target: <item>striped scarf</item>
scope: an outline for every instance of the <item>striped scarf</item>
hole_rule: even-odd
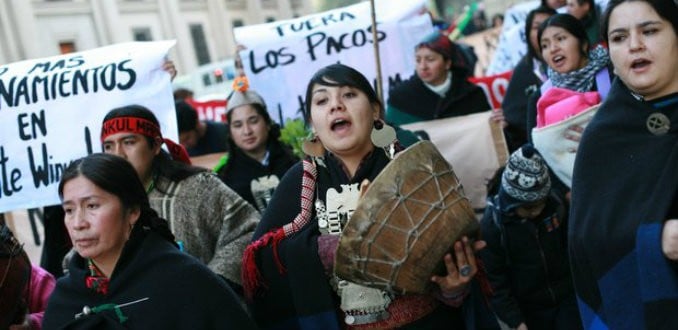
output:
[[[250,302],[261,285],[264,284],[264,280],[260,272],[257,268],[255,257],[257,251],[266,246],[271,246],[273,250],[275,262],[280,273],[285,274],[285,268],[279,258],[277,246],[279,242],[297,232],[309,222],[313,213],[314,191],[316,186],[317,170],[314,161],[309,159],[302,160],[303,170],[301,200],[301,211],[292,222],[287,224],[280,228],[270,231],[255,241],[248,245],[243,255],[242,268],[242,282],[245,295]]]
[[[565,73],[558,73],[549,67],[547,73],[552,83],[553,87],[557,87],[564,88],[579,92],[587,92],[592,90],[595,79],[596,73],[608,65],[610,61],[608,51],[604,47],[599,45],[589,52],[589,60],[586,66],[577,70]]]

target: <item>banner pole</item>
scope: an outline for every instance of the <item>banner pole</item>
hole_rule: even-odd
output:
[[[376,91],[378,99],[383,103],[384,98],[383,98],[382,75],[381,69],[380,58],[379,46],[377,36],[377,26],[375,8],[375,0],[370,0],[371,6],[371,22],[372,30],[371,28],[373,42],[373,46],[375,57],[376,66],[377,72]],[[384,109],[382,109],[382,114],[383,116]]]

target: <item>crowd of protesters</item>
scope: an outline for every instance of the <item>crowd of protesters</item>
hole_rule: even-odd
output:
[[[311,134],[304,142],[301,156],[281,140],[280,126],[272,120],[265,100],[241,76],[226,99],[226,122],[201,121],[186,90],[175,93],[180,144],[164,137],[153,110],[133,103],[110,110],[102,119],[101,152],[76,160],[65,169],[58,188],[61,205],[48,207],[50,240],[61,240],[59,249],[43,255],[43,268],[31,264],[0,218],[3,257],[0,272],[0,328],[19,329],[395,329],[673,329],[678,327],[678,84],[678,1],[669,0],[610,0],[604,9],[591,0],[543,1],[524,20],[526,54],[514,68],[501,109],[492,109],[483,89],[468,81],[474,72],[468,50],[450,39],[446,30],[435,31],[412,47],[416,69],[412,76],[391,89],[385,105],[363,73],[347,65],[334,64],[323,67],[307,79],[303,118]],[[440,260],[441,270],[429,278],[425,293],[405,293],[343,280],[335,275],[336,255],[346,220],[336,214],[352,215],[369,185],[403,152],[427,135],[398,127],[411,123],[468,115],[493,110],[491,119],[502,126],[510,155],[487,184],[487,205],[479,219],[478,234],[433,242],[450,248]],[[191,157],[214,153],[217,160],[210,169],[191,165]],[[162,66],[170,76],[176,73],[170,60]]]

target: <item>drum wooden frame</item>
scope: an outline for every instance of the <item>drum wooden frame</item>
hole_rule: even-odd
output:
[[[376,178],[360,201],[357,208],[343,230],[335,256],[335,274],[342,279],[399,294],[424,293],[430,289],[432,275],[445,273],[443,258],[445,254],[451,251],[455,242],[465,235],[471,238],[478,236],[479,224],[469,201],[464,195],[462,186],[450,165],[430,141],[422,141],[401,152]]]

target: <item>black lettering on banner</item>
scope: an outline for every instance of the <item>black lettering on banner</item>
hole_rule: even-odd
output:
[[[28,77],[24,77],[24,78],[20,80],[17,86],[17,89],[14,101],[14,104],[17,105],[19,104],[21,98],[23,97],[25,103],[29,103],[29,96],[27,83],[28,81]]]
[[[72,58],[62,60],[52,63],[48,62],[36,63],[31,70],[37,73],[26,76],[14,76],[4,79],[0,79],[0,110],[4,107],[11,108],[40,102],[65,98],[82,93],[97,93],[102,89],[106,91],[118,90],[127,90],[135,84],[138,74],[131,68],[125,65],[132,60],[128,59],[119,62],[86,69],[77,69],[85,62],[80,55]],[[279,63],[286,63],[290,61],[290,54],[284,54],[284,47],[275,59]],[[59,71],[49,72],[52,68]]]
[[[42,143],[40,155],[41,155],[41,160],[35,156],[32,147],[27,147],[27,150],[29,158],[29,164],[35,188],[39,188],[41,184],[45,186],[59,182],[61,175],[70,163],[70,161],[65,163],[51,162],[49,161],[53,159],[53,156],[48,154],[46,143]]]
[[[20,114],[17,119],[19,127],[19,135],[22,141],[26,141],[37,138],[37,129],[39,129],[42,136],[46,136],[47,132],[46,122],[45,117],[45,113],[44,109],[37,114],[34,113],[30,114],[30,121],[25,121],[29,116],[29,114],[25,113]],[[24,130],[30,126],[32,131],[28,132]]]
[[[42,73],[46,73],[57,70],[62,70],[66,68],[74,68],[80,66],[85,63],[85,62],[81,55],[77,55],[66,59],[61,59],[53,63],[49,62],[49,61],[41,63],[37,63],[29,70],[28,74],[32,73],[36,70],[42,70]]]
[[[50,62],[46,62],[42,63],[36,63],[31,69],[28,73],[28,74],[32,73],[36,70],[38,69],[42,69],[42,72],[45,73],[49,72],[49,70]]]
[[[9,69],[8,67],[0,67],[0,76],[1,76],[6,73]]]
[[[33,79],[32,86],[32,96],[31,101],[34,103],[38,101],[39,93],[38,95],[39,89],[39,85],[43,85],[43,94],[41,95],[45,95],[49,96],[48,91],[48,77],[46,76],[44,77],[36,77]]]
[[[137,75],[135,71],[133,69],[125,67],[125,64],[129,63],[132,59],[128,59],[120,62],[117,67],[119,71],[127,73],[129,75],[129,79],[126,84],[119,83],[117,86],[119,90],[126,90],[130,88],[135,84]]]
[[[297,99],[299,106],[296,113],[305,114],[306,108],[306,103],[304,97],[298,94]],[[310,114],[309,115],[310,117]]]
[[[85,125],[84,132],[84,133],[86,148],[87,155],[89,155],[93,154],[93,146],[90,129],[86,126]]]
[[[100,65],[99,67],[95,67],[91,69],[92,73],[92,76],[95,77],[93,80],[92,92],[95,93],[98,91],[98,79],[96,79],[97,75],[98,72],[101,67]]]
[[[342,12],[338,14],[339,17],[337,18],[334,13],[330,13],[325,16],[319,17],[312,17],[304,21],[295,22],[282,24],[276,26],[275,29],[280,37],[285,37],[285,30],[288,30],[292,32],[297,33],[305,30],[310,31],[323,26],[328,26],[332,23],[338,23],[342,22],[346,20],[354,20],[355,16],[348,12]]]
[[[287,52],[287,47],[283,47],[277,50],[271,50],[267,51],[264,57],[265,61],[262,66],[258,66],[255,62],[255,56],[254,51],[250,51],[249,56],[250,62],[250,68],[255,75],[269,68],[273,69],[279,66],[282,66],[290,64],[294,62],[296,58],[295,55]]]
[[[389,91],[395,87],[403,82],[403,80],[399,73],[395,73],[397,74],[394,77],[390,76],[387,78],[388,80]],[[373,86],[376,91],[377,85],[377,81],[376,77],[373,81]]]
[[[312,33],[306,37],[306,42],[310,59],[314,61],[317,59],[318,55],[316,49],[325,50],[324,55],[330,55],[353,48],[357,48],[365,46],[368,43],[373,43],[371,29],[370,27],[364,29],[356,30],[352,32],[344,33],[338,36],[327,36],[327,34],[323,32]],[[386,33],[382,31],[377,30],[377,42],[380,42],[386,38]]]
[[[103,69],[101,73],[101,79],[103,87],[106,91],[109,91],[113,90],[116,86],[115,76],[116,66],[115,64],[107,64]],[[110,72],[108,75],[107,72],[110,67]]]
[[[67,97],[71,95],[72,94],[68,90],[64,91],[64,85],[69,84],[67,83],[71,82],[69,73],[72,71],[68,70],[67,70],[60,73],[59,78],[59,95],[62,97]]]
[[[0,198],[3,196],[11,196],[13,193],[21,191],[23,187],[17,184],[22,174],[20,170],[16,168],[10,170],[8,167],[8,162],[9,158],[5,154],[4,147],[0,145],[0,187],[1,185],[0,194]]]
[[[80,87],[85,94],[89,92],[89,86],[87,83],[87,74],[89,71],[89,69],[85,69],[84,71],[80,70],[75,70],[72,78],[73,84],[73,95],[78,95],[79,91],[78,86],[80,86]]]
[[[66,67],[70,69],[78,67],[85,63],[84,58],[83,60],[82,55],[78,55],[68,59],[69,64]]]

